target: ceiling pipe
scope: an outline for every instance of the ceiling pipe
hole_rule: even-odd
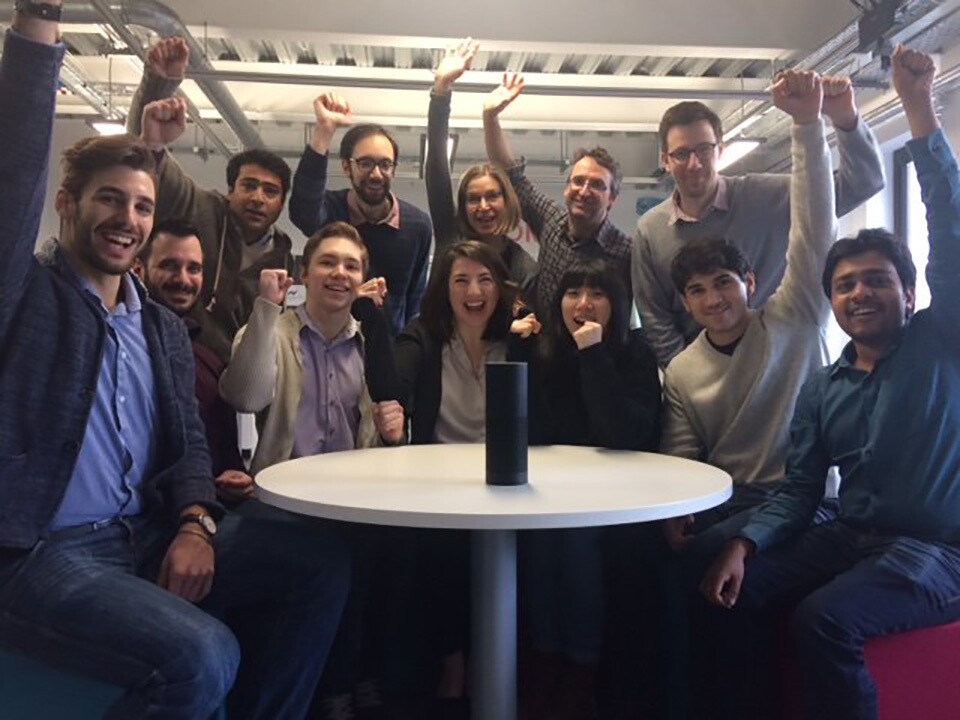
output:
[[[71,3],[63,8],[62,22],[80,24],[98,24],[105,21],[141,59],[145,60],[146,52],[128,26],[133,25],[142,26],[155,32],[163,38],[179,36],[184,38],[190,51],[189,75],[206,95],[220,115],[237,137],[243,148],[263,147],[264,143],[258,131],[247,118],[222,81],[215,78],[194,78],[194,74],[214,70],[206,57],[203,49],[174,11],[156,0],[89,0],[89,5]],[[205,131],[213,143],[228,157],[233,154],[217,137],[210,128],[206,126]],[[191,115],[195,122],[200,114]]]

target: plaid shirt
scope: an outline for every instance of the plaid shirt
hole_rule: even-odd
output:
[[[631,238],[610,223],[609,218],[605,219],[595,236],[586,240],[579,240],[572,237],[569,231],[568,210],[536,189],[525,175],[525,165],[520,163],[507,171],[521,206],[524,220],[538,237],[540,246],[538,259],[539,269],[532,300],[536,310],[542,315],[546,315],[564,272],[578,261],[593,258],[602,258],[620,270],[630,298],[632,294],[630,271]]]

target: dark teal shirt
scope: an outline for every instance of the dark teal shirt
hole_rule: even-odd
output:
[[[855,353],[851,343],[838,361],[812,375],[800,393],[793,419],[784,485],[740,533],[763,550],[809,527],[823,492],[828,467],[835,464],[840,468],[840,518],[854,526],[883,533],[960,543],[960,175],[955,157],[941,130],[908,143],[913,157],[927,212],[930,252],[926,274],[932,297],[930,308],[915,313],[906,326],[897,346],[868,373],[854,367]]]

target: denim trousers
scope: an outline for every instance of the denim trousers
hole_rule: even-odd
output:
[[[215,575],[211,593],[197,606],[175,596],[154,583],[175,529],[170,523],[139,518],[119,520],[101,527],[54,534],[23,553],[7,550],[0,554],[0,647],[127,690],[107,714],[108,719],[151,718],[205,720],[227,697],[231,717],[275,719],[303,718],[335,634],[349,585],[349,553],[332,535],[302,522],[282,522],[227,513],[215,539]]]
[[[864,662],[864,644],[867,639],[950,622],[960,617],[960,545],[881,533],[836,520],[809,528],[797,537],[748,559],[740,598],[741,612],[762,614],[800,598],[792,612],[790,625],[792,645],[801,672],[805,717],[820,720],[874,720],[878,717],[876,688]]]

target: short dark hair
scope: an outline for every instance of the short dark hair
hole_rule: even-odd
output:
[[[353,126],[346,132],[341,140],[339,152],[341,161],[349,161],[352,157],[355,146],[361,141],[369,137],[376,135],[382,135],[389,141],[392,147],[394,155],[394,162],[399,161],[399,151],[397,142],[386,128],[377,124],[366,123]]]
[[[82,139],[64,152],[62,159],[62,189],[74,198],[79,199],[91,177],[96,173],[105,169],[117,166],[125,166],[134,170],[146,172],[156,182],[156,163],[153,155],[144,142],[139,138],[129,134],[122,134],[113,136],[93,136]]]
[[[504,170],[497,166],[489,163],[471,166],[464,174],[461,179],[457,194],[457,202],[456,215],[459,231],[463,238],[475,238],[475,232],[470,224],[467,209],[466,197],[469,184],[474,180],[481,177],[490,177],[497,181],[503,195],[506,213],[502,225],[497,231],[499,235],[504,235],[516,227],[521,217],[521,211],[519,201],[510,181]]]
[[[561,302],[567,290],[583,287],[598,288],[606,294],[611,306],[611,316],[607,327],[603,332],[603,341],[621,345],[625,344],[629,327],[632,301],[620,272],[610,262],[597,258],[578,262],[564,272],[555,292],[548,316],[548,337],[555,342],[565,337],[572,343],[572,339],[564,324],[561,309]]]
[[[366,245],[357,230],[351,225],[342,221],[336,221],[326,225],[310,237],[305,244],[301,260],[301,275],[305,275],[312,257],[323,240],[334,237],[349,240],[361,249],[362,267],[365,275],[369,265],[369,255]]]
[[[578,162],[585,157],[590,157],[599,165],[611,173],[612,179],[612,184],[610,190],[613,195],[618,195],[621,187],[623,175],[619,164],[605,148],[598,146],[589,149],[585,148],[578,148],[574,153],[571,159],[571,169]]]
[[[905,290],[915,289],[917,273],[908,245],[888,230],[881,228],[861,229],[856,236],[841,239],[834,243],[828,252],[822,277],[822,287],[828,299],[832,297],[832,281],[835,270],[840,261],[872,251],[878,252],[887,258],[893,265]]]
[[[232,156],[228,162],[226,173],[228,188],[233,191],[241,169],[245,165],[256,165],[275,175],[280,179],[282,192],[282,200],[285,201],[291,184],[291,169],[287,162],[277,154],[261,148],[254,148]]]
[[[143,247],[138,254],[138,258],[145,266],[148,262],[152,251],[152,247],[156,238],[162,234],[167,234],[177,238],[184,239],[191,237],[197,237],[199,241],[199,232],[195,226],[188,220],[183,218],[170,218],[157,223],[153,227],[152,231]]]
[[[740,249],[725,239],[706,237],[694,240],[683,246],[674,257],[670,269],[671,278],[677,291],[682,295],[692,276],[700,274],[709,274],[721,269],[736,273],[744,281],[748,273],[752,271],[752,266]]]
[[[718,115],[701,101],[683,101],[668,108],[662,117],[659,125],[658,134],[662,151],[667,153],[667,136],[670,129],[676,126],[689,125],[702,120],[708,121],[713,129],[717,143],[721,142],[723,136],[722,123]]]
[[[450,301],[449,282],[455,260],[462,258],[472,260],[486,267],[491,273],[499,291],[498,302],[483,334],[483,339],[498,340],[507,337],[513,316],[513,306],[520,289],[509,277],[509,273],[499,253],[490,246],[480,241],[471,240],[453,244],[442,256],[437,267],[432,273],[423,297],[420,310],[420,322],[435,339],[446,343],[454,334],[454,319]]]

